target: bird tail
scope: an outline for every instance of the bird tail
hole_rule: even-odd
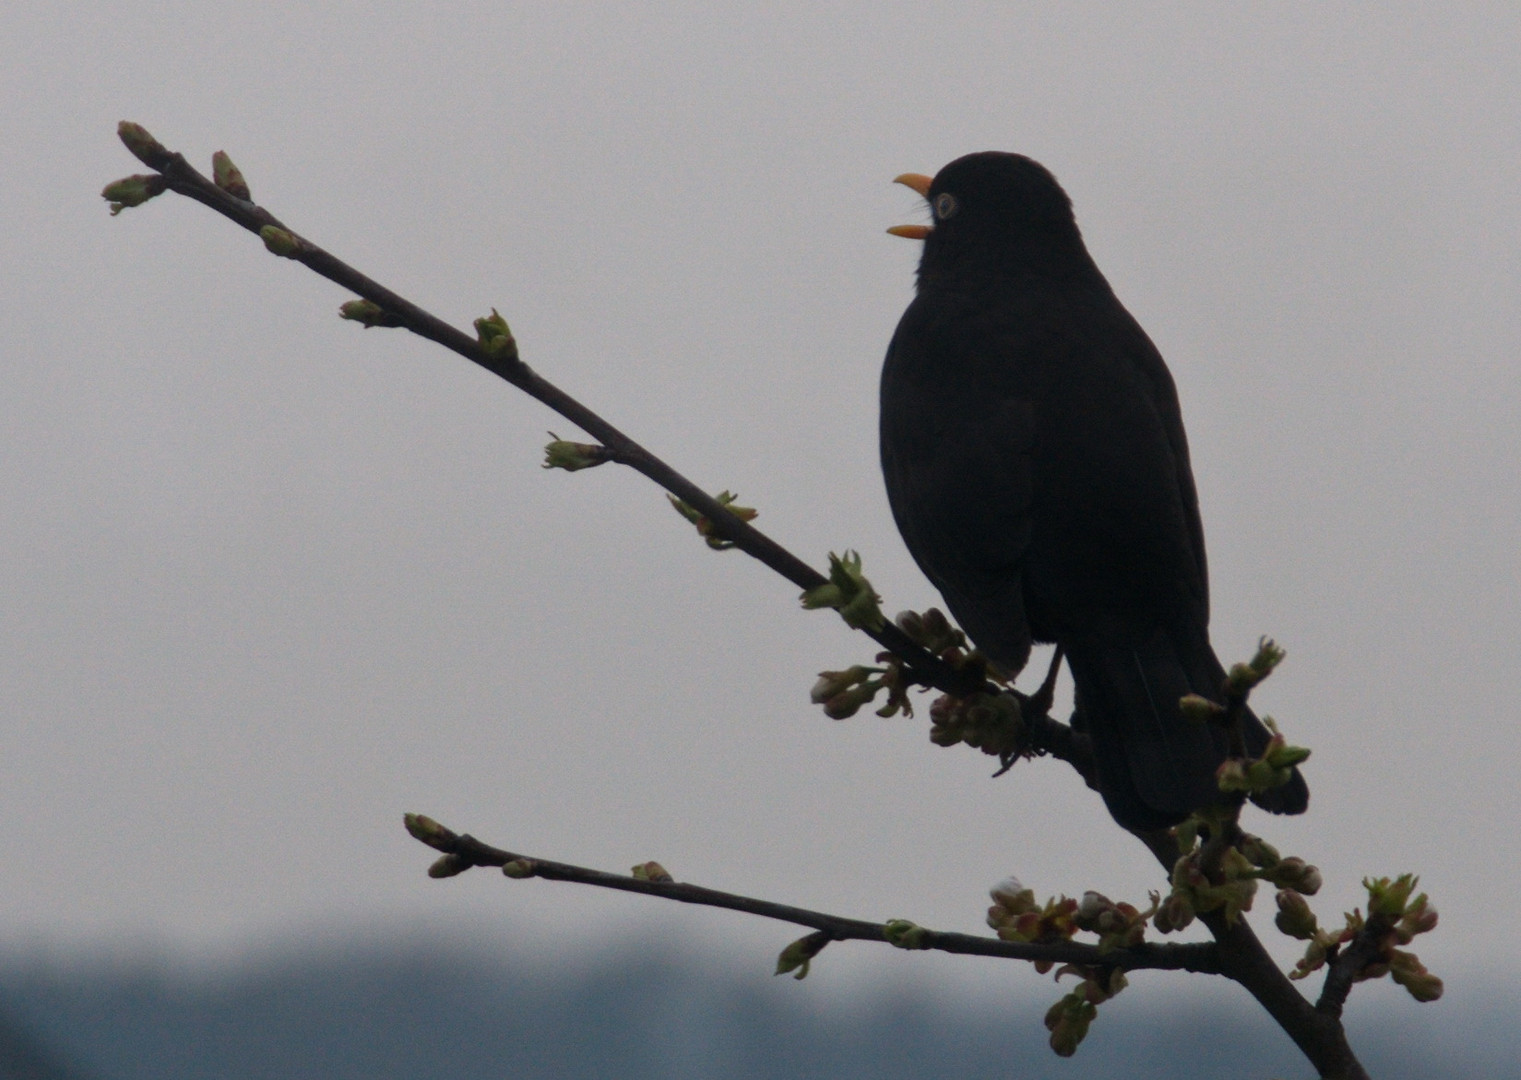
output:
[[[1220,701],[1226,675],[1202,631],[1196,641],[1178,643],[1160,628],[1145,641],[1123,645],[1064,642],[1075,685],[1076,723],[1089,735],[1093,750],[1098,787],[1113,818],[1124,827],[1138,831],[1169,827],[1201,807],[1222,801],[1214,773],[1229,752],[1228,736],[1220,728],[1184,718],[1177,702],[1189,692]],[[1296,768],[1289,782],[1252,799],[1272,813],[1301,814],[1308,804],[1308,788]],[[1260,755],[1271,735],[1250,709],[1242,719],[1247,752]]]

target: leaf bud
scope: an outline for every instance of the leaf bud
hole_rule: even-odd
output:
[[[212,161],[213,181],[217,187],[235,198],[245,201],[251,201],[251,191],[242,173],[224,151],[218,150],[213,154]]]

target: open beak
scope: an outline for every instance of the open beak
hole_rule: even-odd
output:
[[[932,178],[923,174],[905,173],[895,177],[894,182],[909,187],[921,196],[927,198],[932,182]],[[932,227],[923,225],[901,225],[891,227],[886,230],[889,234],[910,239],[923,240],[931,233]]]

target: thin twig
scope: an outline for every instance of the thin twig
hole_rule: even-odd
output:
[[[509,360],[490,355],[477,340],[367,276],[293,230],[265,208],[226,192],[188,163],[182,154],[168,150],[150,136],[130,138],[124,132],[123,143],[145,164],[161,173],[168,189],[202,204],[257,235],[266,226],[284,231],[295,243],[286,256],[385,310],[389,324],[405,328],[460,355],[535,398],[588,433],[604,447],[606,458],[634,469],[705,516],[713,532],[806,591],[827,583],[827,578],[759,530],[726,510],[715,498],[578,400],[539,375],[514,354]],[[1031,704],[1028,696],[968,675],[916,644],[889,620],[866,633],[909,665],[912,682],[963,697],[976,693],[1010,693],[1019,701],[1030,749],[1068,762],[1089,780],[1092,765],[1084,747],[1069,727]]]
[[[491,846],[468,834],[460,834],[419,815],[408,815],[407,824],[413,836],[449,858],[437,876],[452,876],[472,867],[512,867],[514,877],[536,877],[625,891],[686,903],[725,909],[808,927],[838,941],[853,940],[885,943],[884,923],[849,918],[691,884],[621,875],[520,854]],[[1217,975],[1221,970],[1215,943],[1144,943],[1128,948],[1101,951],[1098,946],[1076,942],[1044,943],[1011,942],[996,938],[919,928],[915,947],[957,954],[1121,968],[1127,970],[1180,970]]]

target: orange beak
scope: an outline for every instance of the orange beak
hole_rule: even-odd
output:
[[[909,187],[921,196],[927,198],[932,182],[932,178],[923,174],[905,173],[896,177],[893,182]],[[923,225],[900,225],[886,229],[889,234],[910,239],[923,240],[931,233],[932,227]]]

